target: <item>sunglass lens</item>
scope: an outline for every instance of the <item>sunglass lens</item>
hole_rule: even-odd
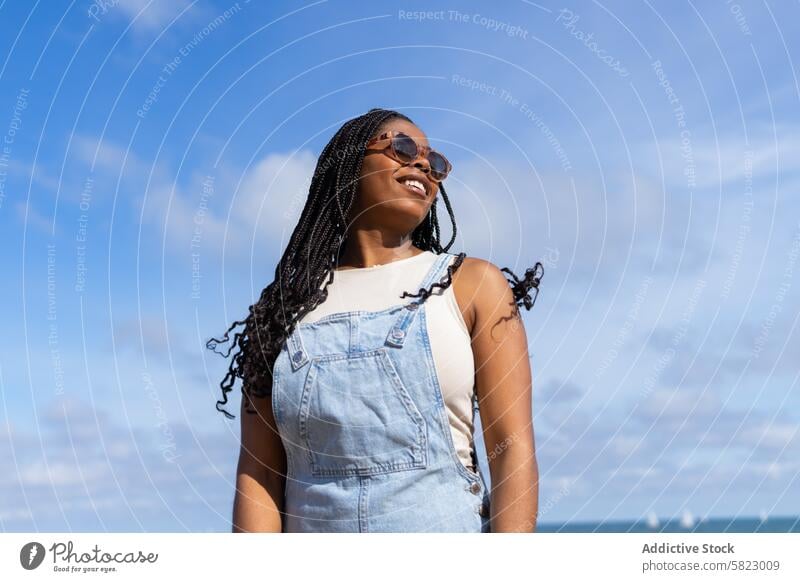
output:
[[[395,136],[393,142],[394,150],[399,157],[403,159],[404,162],[409,162],[415,160],[418,152],[416,142],[409,136],[400,133],[399,135]]]
[[[446,159],[442,155],[435,152],[430,152],[428,159],[430,164],[432,177],[437,180],[441,181],[447,176],[448,170],[448,164]]]

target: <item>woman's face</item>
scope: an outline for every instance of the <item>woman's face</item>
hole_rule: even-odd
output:
[[[385,154],[371,148],[365,155],[353,207],[351,211],[351,230],[355,227],[384,230],[400,236],[409,235],[423,221],[435,199],[438,192],[438,184],[429,177],[430,165],[426,158],[420,157],[405,165]],[[414,139],[418,145],[429,145],[426,136],[417,126],[403,119],[393,118],[386,122],[372,137],[376,137],[387,131],[397,131],[402,132]],[[402,183],[411,178],[423,183],[425,191],[424,196]],[[374,147],[379,147],[388,141],[376,143]]]

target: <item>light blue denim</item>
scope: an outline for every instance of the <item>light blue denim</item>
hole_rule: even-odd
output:
[[[489,532],[489,494],[479,467],[474,471],[462,464],[455,449],[432,354],[426,322],[426,305],[420,297],[379,311],[353,311],[330,314],[314,323],[298,323],[275,361],[271,405],[287,458],[283,532]],[[418,287],[406,290],[413,293],[443,278],[451,255],[442,252]]]

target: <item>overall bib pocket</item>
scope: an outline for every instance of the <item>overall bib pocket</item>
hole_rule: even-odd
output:
[[[427,429],[425,421],[399,376],[386,349],[382,348],[361,352],[324,356],[312,359],[301,396],[299,422],[299,432],[310,462],[312,474],[318,476],[374,475],[414,469],[425,468],[427,463]]]

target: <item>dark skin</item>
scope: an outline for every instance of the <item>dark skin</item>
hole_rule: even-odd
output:
[[[533,532],[536,528],[538,505],[538,474],[532,420],[532,378],[525,330],[510,287],[502,271],[488,261],[467,257],[453,277],[454,294],[470,334],[475,366],[475,380],[492,485],[490,504],[492,532]],[[429,178],[430,168],[427,159],[419,157],[411,164],[404,165],[384,154],[370,150],[365,157],[350,218],[347,238],[339,258],[339,269],[367,267],[411,257],[424,251],[412,245],[411,233],[425,218],[438,193],[438,184]],[[282,504],[285,483],[286,459],[273,417],[270,398],[254,398],[249,401],[259,414],[241,413],[242,433],[233,521],[233,532],[280,532]],[[390,119],[377,133],[391,130],[405,132],[421,145],[428,145],[427,137],[416,125],[401,119]],[[409,191],[399,180],[411,174],[425,185],[425,197]]]

